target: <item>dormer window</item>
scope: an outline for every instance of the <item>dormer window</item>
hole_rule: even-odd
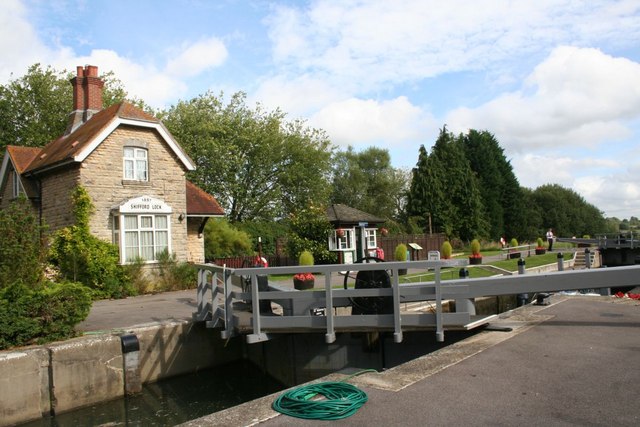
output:
[[[124,156],[123,160],[124,164],[124,180],[144,181],[148,181],[148,153],[145,148],[131,147],[124,147]]]

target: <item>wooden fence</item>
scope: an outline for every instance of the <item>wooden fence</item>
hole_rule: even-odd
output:
[[[410,250],[411,260],[426,260],[429,251],[439,251],[446,238],[444,234],[422,234],[418,235],[400,235],[384,237],[378,236],[378,245],[384,252],[386,261],[393,261],[394,253],[395,249],[398,244],[403,243],[409,248],[409,243],[414,243],[422,247],[422,250],[416,251]],[[221,266],[225,265],[230,268],[252,267],[258,264],[257,256],[239,256],[235,257],[218,258],[211,262]],[[292,266],[297,265],[297,260],[291,258],[283,254],[277,255],[263,255],[267,260],[269,266]]]

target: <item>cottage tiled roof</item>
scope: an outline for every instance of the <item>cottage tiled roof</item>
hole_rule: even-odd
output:
[[[215,198],[189,181],[186,181],[187,211],[187,216],[224,216],[224,211]]]
[[[52,167],[69,162],[74,161],[76,156],[81,153],[93,142],[95,138],[115,120],[119,118],[146,122],[160,124],[159,120],[136,107],[126,102],[121,102],[99,112],[95,114],[85,123],[68,135],[65,135],[47,144],[29,166],[26,172],[31,172]]]
[[[366,222],[370,224],[375,224],[384,223],[386,220],[348,206],[341,204],[332,204],[327,209],[327,215],[329,222],[337,226],[349,224],[353,225],[362,222]]]
[[[42,149],[38,147],[28,147],[8,145],[6,148],[7,152],[11,158],[16,169],[18,173],[22,174],[33,160],[38,156]]]

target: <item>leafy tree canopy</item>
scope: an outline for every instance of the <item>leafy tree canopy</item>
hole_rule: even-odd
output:
[[[334,159],[331,202],[343,204],[379,217],[387,219],[398,218],[403,205],[402,197],[406,191],[406,177],[401,170],[393,168],[388,150],[371,147],[359,153],[355,152],[352,146],[345,151],[337,153]]]
[[[222,94],[218,97],[209,92],[188,101],[182,101],[162,114],[164,123],[197,164],[197,170],[189,177],[199,186],[216,197],[226,211],[232,223],[256,219],[272,220],[285,217],[290,213],[313,203],[326,203],[329,191],[328,179],[332,148],[328,139],[322,131],[306,127],[303,121],[285,121],[285,114],[278,110],[266,112],[259,105],[252,110],[245,104],[245,93],[235,93],[226,105],[222,102]]]
[[[15,145],[37,147],[43,146],[62,135],[67,127],[69,115],[72,111],[73,99],[73,88],[69,81],[74,75],[66,70],[58,71],[48,65],[45,69],[39,64],[33,64],[24,76],[12,80],[5,85],[0,85],[0,152],[3,156],[6,145]],[[128,99],[128,95],[120,81],[110,72],[100,75],[105,83],[103,90],[103,105],[107,107],[115,103],[125,100],[151,113],[151,109],[140,99]]]

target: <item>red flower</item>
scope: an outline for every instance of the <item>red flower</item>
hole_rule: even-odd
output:
[[[475,254],[472,254],[468,257],[471,258],[482,258],[482,255],[479,253]]]
[[[345,233],[346,232],[342,229],[337,229],[336,231],[336,235],[339,239],[340,238],[344,237]]]
[[[312,280],[315,280],[315,278],[313,274],[311,273],[298,273],[293,276],[294,281],[295,280],[306,281]]]
[[[382,228],[379,230],[382,236],[387,236],[388,234],[388,230],[386,228]]]

